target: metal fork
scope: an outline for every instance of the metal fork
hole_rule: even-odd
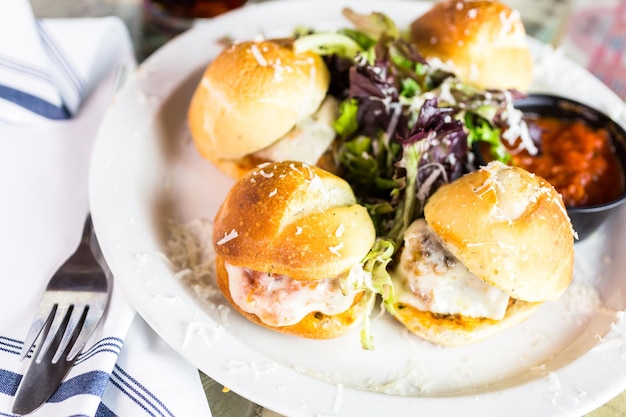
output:
[[[34,358],[37,363],[41,362],[54,340],[61,334],[64,334],[51,361],[55,365],[65,353],[65,360],[72,361],[82,349],[104,314],[109,301],[111,287],[100,248],[94,233],[90,214],[85,222],[82,238],[76,251],[57,271],[49,281],[21,351],[20,359],[25,359],[43,329],[43,341]],[[67,355],[65,350],[71,347]]]

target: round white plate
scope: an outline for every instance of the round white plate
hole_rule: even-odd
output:
[[[557,302],[546,303],[530,320],[484,342],[461,348],[440,348],[409,334],[387,314],[373,319],[374,351],[361,350],[358,330],[334,340],[314,341],[278,334],[249,323],[232,310],[210,282],[198,284],[199,275],[177,274],[168,253],[168,243],[179,241],[193,228],[206,243],[210,241],[210,222],[232,182],[197,155],[185,124],[188,103],[205,66],[222,49],[217,40],[225,36],[240,39],[286,34],[299,25],[326,28],[349,25],[339,12],[346,4],[362,14],[373,10],[387,13],[403,28],[429,6],[416,1],[300,1],[286,0],[252,5],[215,19],[173,40],[142,64],[118,96],[102,126],[93,157],[90,184],[93,219],[107,260],[119,284],[143,318],[177,351],[210,377],[260,405],[292,417],[406,415],[410,412],[422,415],[528,416],[579,415],[596,408],[626,388],[626,322],[621,317],[626,304],[623,282],[626,278],[626,259],[617,252],[626,246],[626,206],[593,236],[576,245],[575,281]],[[624,121],[624,104],[592,76],[550,48],[530,42],[537,61],[534,90],[554,92],[587,102]],[[199,258],[188,250],[174,264]],[[196,273],[211,266],[196,265]],[[169,220],[175,218],[177,227],[171,228]]]

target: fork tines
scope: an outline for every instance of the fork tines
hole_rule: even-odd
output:
[[[97,326],[106,309],[110,292],[109,278],[92,250],[100,256],[98,243],[94,235],[90,217],[86,221],[80,245],[76,251],[59,269],[50,280],[40,302],[37,312],[29,330],[20,355],[21,360],[26,357],[40,334],[42,334],[42,342],[35,359],[39,364],[50,348],[55,350],[52,361],[55,365],[62,356],[67,360],[73,360],[83,348],[91,334]]]

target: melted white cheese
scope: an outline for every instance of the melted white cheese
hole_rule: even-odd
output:
[[[314,165],[326,151],[334,139],[336,134],[332,126],[332,123],[338,115],[339,104],[335,98],[328,96],[322,103],[317,112],[311,116],[302,120],[285,136],[270,146],[255,153],[257,157],[264,160],[275,161],[293,160],[308,163]]]
[[[448,251],[444,248],[431,229],[422,218],[412,223],[405,233],[405,246],[401,254],[398,267],[391,273],[398,301],[408,304],[420,310],[443,314],[457,314],[470,317],[484,317],[498,320],[503,318],[509,301],[509,295],[486,283],[473,274]]]
[[[225,263],[229,278],[229,287],[233,300],[242,310],[255,315],[266,324],[273,326],[286,326],[298,323],[307,315],[314,312],[319,312],[329,315],[339,314],[349,309],[353,303],[356,291],[351,291],[344,295],[341,290],[339,277],[312,281],[298,281],[284,275],[269,274],[265,272],[254,271]]]

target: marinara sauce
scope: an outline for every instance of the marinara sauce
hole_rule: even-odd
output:
[[[613,150],[609,132],[605,129],[594,129],[581,120],[572,120],[541,116],[535,116],[527,120],[530,130],[538,129],[541,133],[541,149],[539,155],[531,155],[525,150],[513,155],[513,164],[521,167],[546,179],[562,196],[565,204],[571,207],[603,204],[619,197],[624,191],[623,169]]]

